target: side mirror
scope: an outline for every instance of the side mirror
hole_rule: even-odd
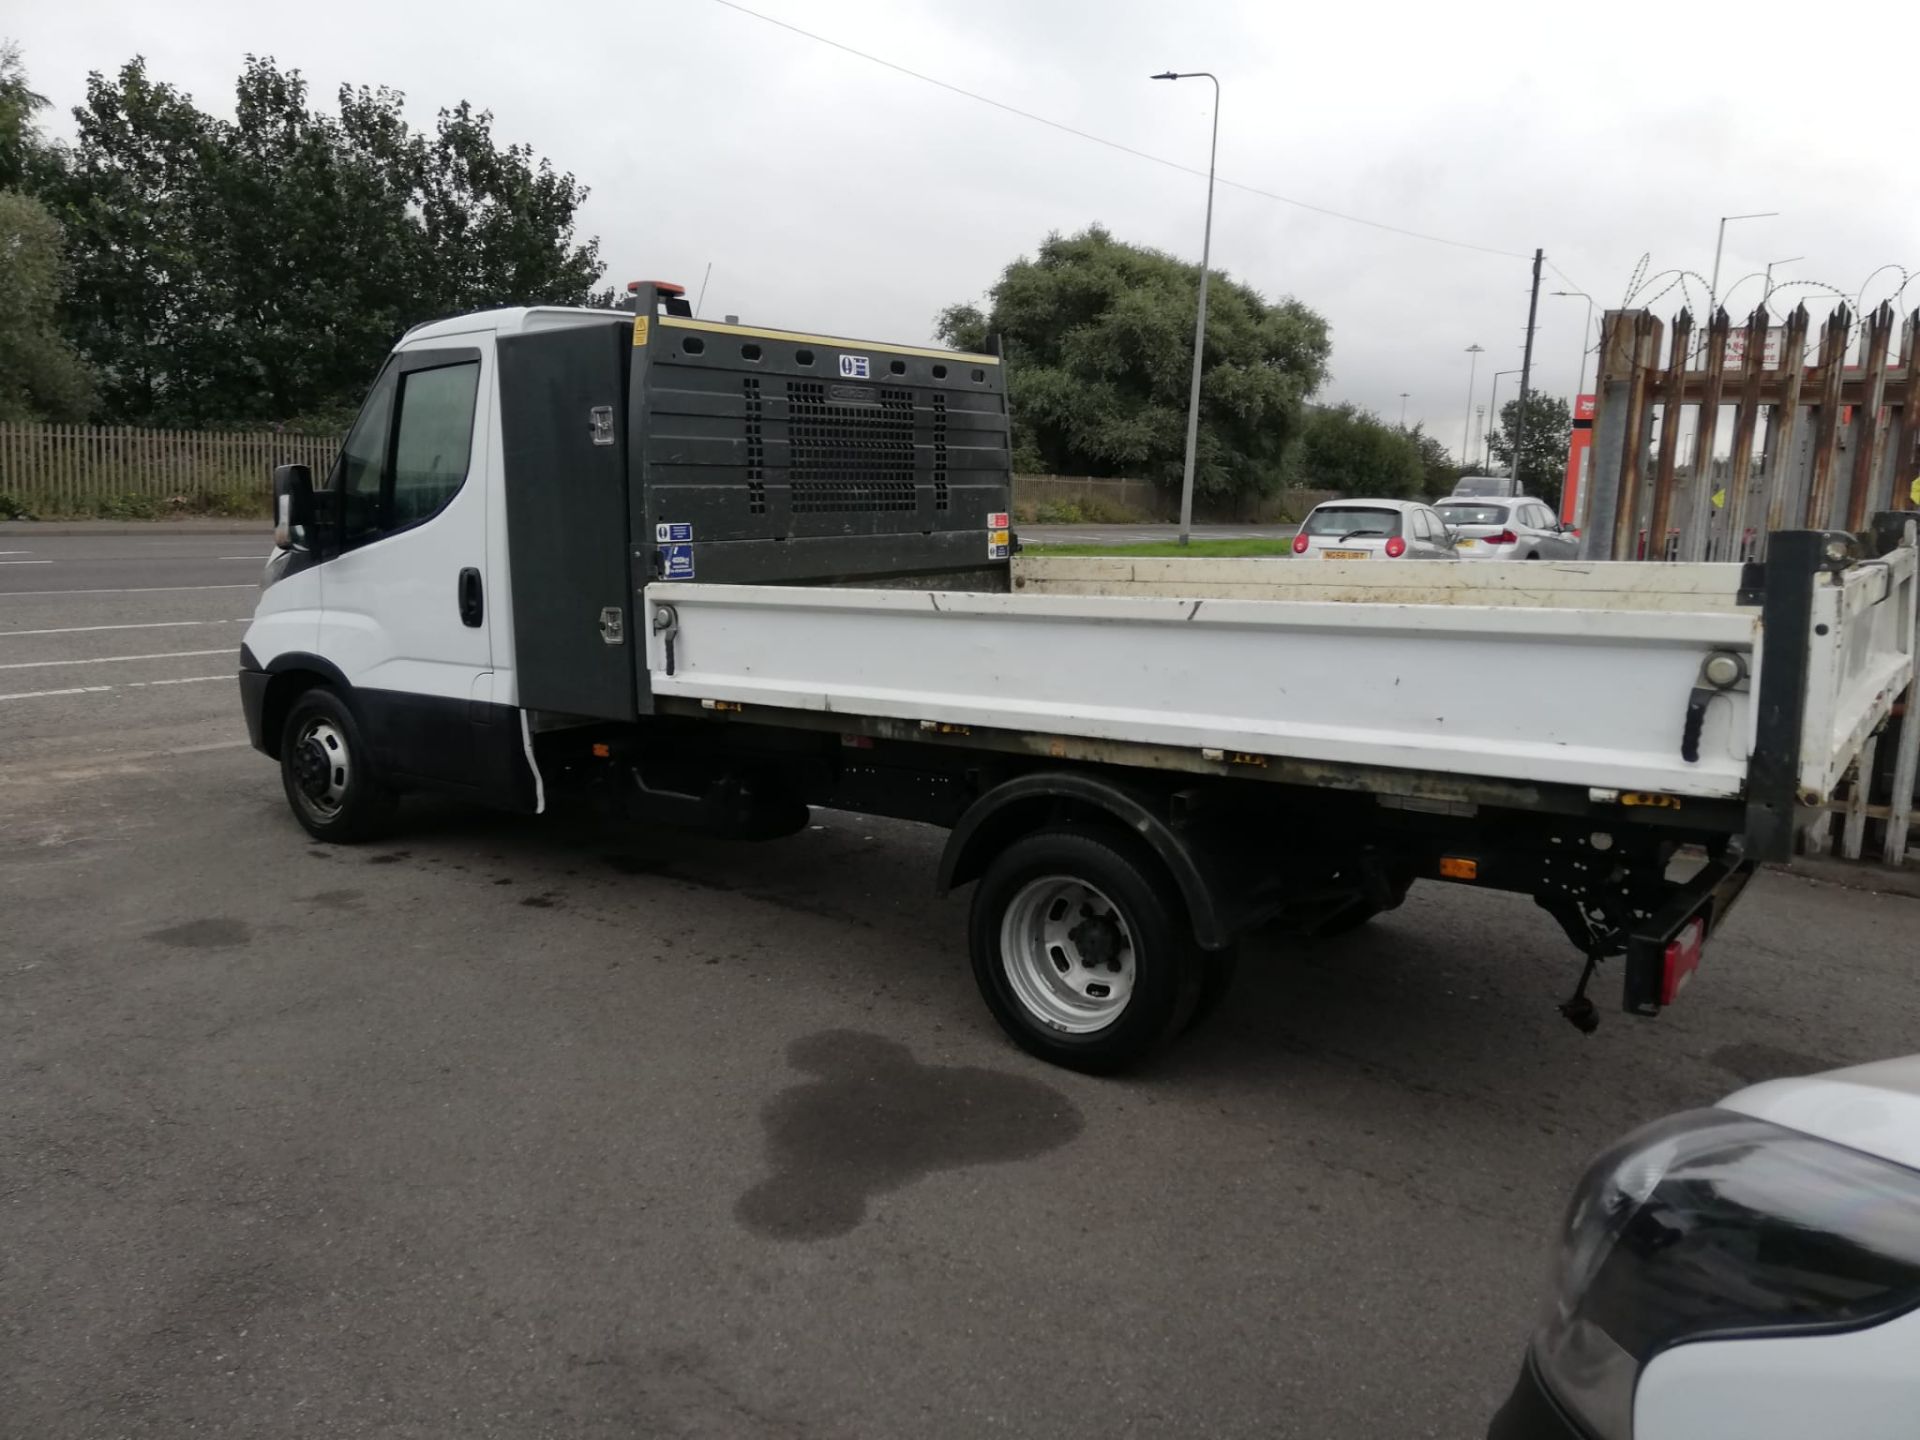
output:
[[[308,534],[314,520],[314,491],[310,467],[303,464],[282,464],[273,471],[274,543],[279,548],[308,548]]]

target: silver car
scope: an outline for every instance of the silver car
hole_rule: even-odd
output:
[[[1324,502],[1308,514],[1293,542],[1293,553],[1300,558],[1347,559],[1457,559],[1448,527],[1432,507],[1415,501],[1359,499]]]
[[[1539,499],[1523,496],[1506,499],[1471,499],[1452,497],[1438,502],[1435,508],[1454,534],[1458,558],[1492,560],[1578,559],[1581,546],[1578,531],[1561,525],[1551,509]]]

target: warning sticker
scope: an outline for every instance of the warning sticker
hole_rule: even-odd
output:
[[[681,522],[663,522],[656,524],[656,543],[662,544],[691,542],[694,537],[691,523]]]
[[[634,322],[633,341],[633,347],[645,347],[648,343],[650,319],[646,316],[637,316]]]
[[[995,512],[988,515],[988,558],[996,560],[1009,558],[1011,538],[1010,527],[1010,515],[1006,512]]]
[[[663,580],[691,580],[695,578],[693,546],[687,543],[674,543],[663,546]]]
[[[843,353],[838,356],[840,378],[865,380],[870,378],[870,361],[869,356]]]

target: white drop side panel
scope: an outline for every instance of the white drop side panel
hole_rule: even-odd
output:
[[[648,587],[647,654],[654,694],[1308,759],[1709,797],[1734,797],[1743,785],[1750,732],[1748,695],[1727,695],[1709,707],[1697,764],[1680,758],[1683,717],[1704,656],[1717,648],[1751,656],[1758,627],[1753,611],[1690,613],[1473,606],[661,584]],[[660,607],[673,606],[673,673],[669,676]]]

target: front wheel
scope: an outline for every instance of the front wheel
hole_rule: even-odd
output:
[[[348,843],[374,838],[390,824],[396,805],[395,793],[373,774],[366,747],[352,713],[338,695],[326,688],[313,688],[300,695],[291,706],[282,735],[280,754],[284,790],[295,817],[314,838],[329,842]]]
[[[974,891],[968,934],[975,978],[988,1007],[1011,1038],[1031,1054],[1068,1068],[1094,1073],[1112,1072],[1140,1060],[1178,1032],[1195,1009],[1205,971],[1171,881],[1114,836],[1062,828],[1034,833],[1010,845],[992,863]]]

